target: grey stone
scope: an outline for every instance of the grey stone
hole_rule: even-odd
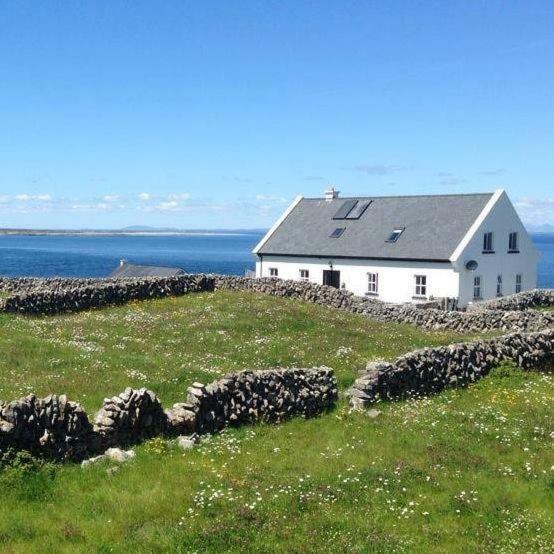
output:
[[[122,463],[130,460],[135,457],[135,452],[132,450],[128,450],[126,451],[122,449],[113,447],[106,450],[105,455],[106,458],[116,462]]]
[[[177,437],[177,445],[183,450],[188,450],[193,448],[196,443],[197,445],[198,439],[199,438],[195,435],[192,435],[188,436],[181,436]]]

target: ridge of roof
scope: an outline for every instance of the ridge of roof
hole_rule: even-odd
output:
[[[397,199],[404,198],[431,198],[454,197],[479,196],[492,196],[495,191],[490,192],[462,193],[438,194],[407,195],[395,195],[373,196],[342,196],[332,199],[339,201],[343,200],[366,199],[388,199],[393,198]],[[325,200],[325,197],[303,197],[302,200]]]
[[[183,269],[176,266],[155,265],[153,264],[140,264],[130,263],[125,261],[122,266],[133,267],[153,268],[160,269],[168,269],[177,270],[181,270]]]

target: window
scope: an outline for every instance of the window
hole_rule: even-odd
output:
[[[378,274],[376,273],[368,273],[368,293],[373,295],[377,295],[378,293]]]
[[[330,238],[337,238],[341,236],[345,230],[345,228],[337,228],[330,234]]]
[[[481,277],[479,276],[474,276],[473,289],[473,298],[474,300],[478,300],[482,299],[482,290]]]
[[[502,275],[497,275],[497,281],[496,292],[496,296],[498,297],[502,296]]]
[[[494,252],[493,247],[493,234],[492,232],[488,232],[484,234],[483,247],[483,253],[492,253]]]
[[[336,220],[339,219],[346,219],[347,215],[351,212],[358,202],[357,200],[348,200],[343,202],[341,206],[332,218]]]
[[[303,280],[309,280],[309,270],[305,269],[300,269],[300,279]]]
[[[386,242],[390,242],[392,243],[396,242],[404,230],[404,228],[395,228],[391,233],[388,238]]]
[[[418,297],[425,297],[426,295],[427,287],[427,283],[426,276],[424,275],[415,275],[415,296]]]
[[[359,219],[370,205],[373,202],[370,200],[359,201],[357,200],[346,200],[332,218],[335,220],[346,219]]]
[[[515,292],[518,293],[522,291],[522,274],[516,274],[515,279]]]
[[[346,219],[358,219],[361,217],[372,202],[371,200],[369,201],[361,201],[356,204],[350,212],[346,215]]]
[[[513,232],[509,234],[509,243],[508,252],[513,253],[517,253],[518,251],[518,234],[517,232]]]
[[[269,273],[270,277],[277,277],[278,275],[278,269],[276,268],[269,268]]]

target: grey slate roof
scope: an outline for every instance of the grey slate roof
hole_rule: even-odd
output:
[[[127,278],[150,277],[170,277],[185,274],[184,270],[180,268],[171,267],[140,265],[131,264],[123,261],[116,269],[109,274],[108,278]]]
[[[295,207],[259,250],[258,254],[267,255],[274,254],[304,256],[375,258],[380,259],[448,260],[460,242],[492,196],[492,192],[475,194],[379,197],[336,198],[330,201],[317,198],[304,198]],[[334,220],[333,217],[345,201],[352,200],[372,200],[371,205],[358,220]],[[390,244],[387,239],[394,228],[406,228],[396,242]],[[330,234],[338,227],[346,227],[340,238],[330,238]]]

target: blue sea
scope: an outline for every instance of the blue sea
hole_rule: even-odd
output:
[[[0,276],[26,276],[49,277],[55,276],[78,277],[102,277],[109,274],[123,258],[132,263],[173,266],[180,267],[191,273],[204,272],[239,275],[243,275],[246,269],[254,269],[254,259],[250,252],[263,235],[259,232],[213,233],[178,235],[7,235],[0,236]],[[533,234],[533,239],[541,254],[538,284],[544,288],[554,288],[554,234]]]

